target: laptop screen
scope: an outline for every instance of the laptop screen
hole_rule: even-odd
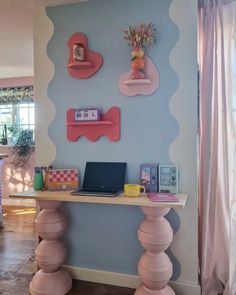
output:
[[[87,162],[86,165],[83,183],[83,189],[88,190],[96,190],[100,191],[105,190],[109,190],[114,191],[123,190],[125,179],[126,163],[122,162]]]

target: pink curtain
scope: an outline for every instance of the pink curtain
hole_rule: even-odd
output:
[[[235,197],[233,176],[235,157],[235,133],[233,119],[233,79],[235,79],[234,73],[235,41],[235,28],[236,2],[223,0],[199,0],[198,44],[200,87],[200,131],[199,150],[200,154],[199,171],[199,241],[202,293],[202,295],[216,295],[222,293],[225,295],[235,295],[235,289],[233,281],[236,281],[236,271],[235,274],[232,266],[236,264],[236,259],[233,259],[232,252],[232,236],[231,209],[232,201]],[[236,252],[236,244],[234,248]]]

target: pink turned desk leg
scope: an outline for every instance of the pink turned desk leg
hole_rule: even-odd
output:
[[[140,287],[136,289],[135,295],[176,295],[172,288],[167,285],[172,275],[172,264],[169,258],[164,252],[169,246],[173,238],[173,231],[168,221],[164,216],[169,212],[170,208],[141,207],[142,211],[146,215],[146,219],[140,224],[138,231],[138,238],[142,245],[147,251],[142,255],[138,264],[138,272],[143,283]]]
[[[62,213],[59,209],[61,202],[53,201],[38,201],[39,206],[44,209],[38,214],[36,221],[36,229],[39,235],[43,240],[38,246],[35,253],[36,261],[38,265],[41,269],[35,274],[30,284],[30,295],[66,295],[72,287],[72,280],[70,274],[65,270],[61,268],[66,256],[66,250],[64,244],[59,239],[63,233],[67,225],[67,221]]]

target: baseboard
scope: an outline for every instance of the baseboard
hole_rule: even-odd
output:
[[[62,266],[67,269],[70,273],[73,279],[86,281],[91,282],[103,283],[105,284],[119,286],[131,288],[136,288],[140,283],[138,276],[125,274],[121,273],[117,273],[104,271],[93,269],[83,268],[66,265]]]
[[[10,206],[14,206],[31,207],[35,207],[35,200],[27,199],[16,199],[12,198],[10,199],[6,198],[8,199],[2,199],[2,205],[5,206],[3,205]]]
[[[93,269],[83,268],[73,266],[65,265],[63,267],[67,269],[70,273],[73,279],[86,281],[93,282],[101,283],[118,286],[136,289],[141,283],[139,276],[121,273],[110,272]],[[170,282],[169,284],[175,291],[177,295],[200,295],[201,293],[200,286],[188,284],[184,282],[178,282]]]
[[[178,281],[170,281],[169,285],[172,287],[176,294],[177,295],[201,295],[201,289],[200,285],[195,285],[184,282]]]

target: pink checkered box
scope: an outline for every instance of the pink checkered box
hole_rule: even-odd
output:
[[[73,190],[78,189],[79,186],[78,171],[77,169],[59,169],[55,170],[48,170],[47,174],[48,180],[48,190],[52,191],[67,190]]]

